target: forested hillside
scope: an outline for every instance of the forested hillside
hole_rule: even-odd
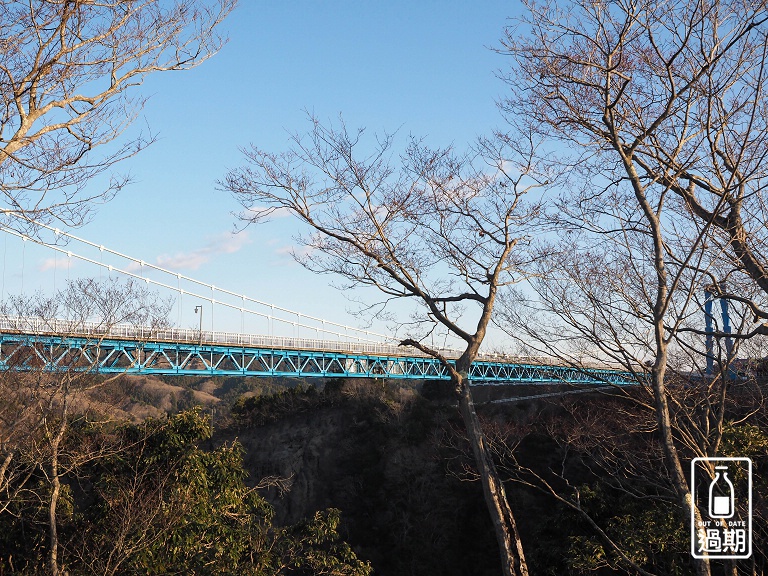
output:
[[[80,396],[58,454],[60,493],[55,519],[58,561],[69,574],[224,574],[498,574],[496,544],[460,419],[447,392],[434,384],[415,386],[364,380],[331,380],[321,389],[296,381],[122,378]],[[625,410],[625,399],[591,393],[575,397],[480,406],[482,422],[508,486],[533,574],[626,574],[600,534],[618,544],[627,556],[653,574],[688,574],[691,570],[686,519],[659,486],[663,471],[652,420]],[[41,434],[29,436],[3,495],[0,519],[0,574],[48,573],[51,541],[51,443]],[[724,450],[751,455],[755,462],[755,575],[765,569],[766,474],[768,439],[754,423],[766,419],[765,407],[749,410],[755,399],[746,387],[731,408],[733,418],[747,415],[747,421],[729,424]]]

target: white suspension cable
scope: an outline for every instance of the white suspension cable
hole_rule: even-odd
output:
[[[35,224],[61,235],[76,241],[107,252],[116,256],[129,260],[142,266],[146,266],[163,273],[177,276],[185,281],[190,282],[209,289],[214,289],[227,295],[242,298],[260,306],[268,306],[275,310],[291,315],[299,315],[309,320],[317,322],[326,322],[330,325],[374,337],[390,340],[389,336],[371,331],[330,321],[324,321],[323,319],[307,315],[285,308],[254,299],[247,296],[216,287],[212,285],[198,280],[143,261],[117,251],[112,250],[102,245],[98,245],[82,238],[56,228],[40,223],[35,222]],[[48,244],[41,243],[43,246]],[[277,319],[283,321],[278,317]],[[209,298],[203,298],[209,300]]]
[[[21,288],[22,294],[24,291],[24,282],[25,266],[26,250],[26,246],[27,238],[22,236],[23,241],[22,260],[22,265],[21,284]]]
[[[106,252],[140,265],[141,275],[104,263],[63,248],[53,244],[49,244],[5,226],[0,225],[0,230],[21,238],[25,242],[30,241],[68,256],[68,279],[71,258],[73,257],[97,266],[109,268],[110,276],[112,271],[176,292],[221,305],[233,309],[265,318],[274,331],[274,321],[280,322],[290,327],[301,328],[317,331],[317,326],[301,323],[274,315],[275,311],[322,324],[322,333],[348,339],[350,330],[356,334],[352,338],[358,341],[378,342],[377,339],[392,340],[392,338],[382,334],[314,317],[271,304],[209,284],[143,261],[110,249],[41,223],[34,223],[41,227],[52,231],[58,236],[63,236],[91,247],[99,249],[100,255]],[[211,296],[206,296],[179,288],[144,276],[143,271],[144,265],[165,274],[176,276],[178,284],[183,280],[211,290]],[[260,306],[269,307],[272,313],[268,314],[243,306],[237,306],[213,298],[214,291],[239,298],[242,303],[249,302]],[[344,330],[343,332],[325,328],[326,325]]]
[[[5,236],[4,239],[3,267],[2,291],[0,296],[0,300],[4,300],[5,288],[6,263],[7,249],[7,236]]]

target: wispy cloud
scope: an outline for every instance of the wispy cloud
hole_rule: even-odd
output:
[[[301,260],[311,255],[315,251],[312,247],[304,245],[282,245],[278,244],[272,252],[278,256],[278,262],[284,264],[288,262],[293,263],[297,258]]]
[[[180,252],[173,254],[164,254],[157,257],[154,264],[160,267],[174,271],[189,270],[196,270],[216,256],[223,254],[232,254],[242,249],[249,241],[247,232],[241,232],[236,234],[227,232],[211,237],[207,243],[202,247],[185,252]],[[135,263],[130,266],[129,271],[136,271],[140,269],[140,265]]]
[[[73,259],[62,256],[63,257],[53,257],[43,260],[38,266],[38,272],[45,272],[51,270],[62,270],[71,269],[75,264],[75,262],[68,262]]]
[[[156,263],[160,267],[175,271],[184,270],[197,270],[211,259],[211,254],[204,252],[203,249],[187,253],[179,253],[172,255],[162,255],[157,258]]]
[[[254,206],[245,209],[238,214],[238,217],[246,221],[250,220],[260,215],[265,216],[269,219],[274,219],[287,217],[292,215],[290,211],[284,207],[277,207],[269,208],[265,206]]]

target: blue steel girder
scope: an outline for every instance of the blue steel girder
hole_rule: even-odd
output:
[[[44,335],[0,334],[0,369],[90,370],[110,374],[114,373],[172,375],[321,377],[382,377],[396,379],[450,379],[447,369],[437,359],[405,356],[378,356],[370,354],[218,345],[200,345],[187,343],[143,342],[114,339],[97,340],[75,337],[61,337]],[[636,384],[636,380],[630,373],[612,370],[514,363],[478,361],[472,364],[468,377],[473,384],[534,383],[602,384]]]

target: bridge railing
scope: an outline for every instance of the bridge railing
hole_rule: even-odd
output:
[[[217,331],[203,331],[173,327],[150,327],[125,324],[105,324],[101,322],[30,317],[0,316],[0,332],[7,333],[94,339],[112,339],[142,342],[146,341],[213,346],[242,346],[256,348],[270,348],[292,350],[304,350],[385,356],[430,358],[430,356],[415,348],[394,343],[362,341],[343,341],[251,334]],[[479,354],[477,361],[538,365],[562,365],[562,361],[547,356],[522,356],[502,354]],[[459,349],[441,348],[437,351],[449,359],[457,359],[461,353]],[[607,366],[595,364],[583,368],[608,368]]]
[[[67,337],[104,338],[143,341],[147,340],[176,343],[211,345],[226,345],[290,349],[300,349],[337,352],[350,352],[379,355],[416,356],[428,356],[415,348],[398,346],[394,343],[349,340],[345,341],[238,333],[221,331],[203,331],[173,327],[151,327],[126,324],[107,324],[91,321],[4,316],[0,318],[0,332]],[[440,352],[451,358],[457,358],[461,351],[441,348]]]

